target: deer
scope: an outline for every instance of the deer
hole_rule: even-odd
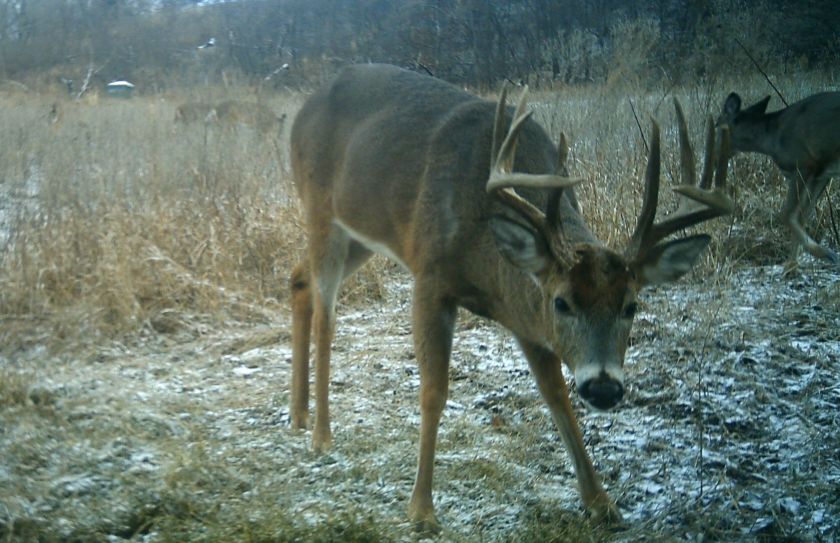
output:
[[[215,110],[218,121],[229,126],[243,125],[252,127],[262,134],[281,134],[286,118],[286,114],[277,115],[272,109],[264,104],[232,100],[226,100],[217,104]]]
[[[743,110],[740,95],[732,93],[727,97],[717,121],[717,127],[726,127],[730,132],[731,152],[754,152],[769,156],[781,171],[788,184],[787,196],[781,212],[781,218],[790,230],[791,242],[788,260],[785,265],[785,275],[795,272],[801,247],[815,257],[840,266],[840,257],[832,250],[816,242],[805,230],[814,213],[815,206],[833,177],[840,175],[840,92],[824,92],[812,95],[778,111],[766,113],[770,95]]]
[[[197,102],[186,102],[176,107],[174,118],[175,124],[192,124],[200,122],[208,123],[215,120],[216,114],[214,106],[212,104]]]
[[[286,118],[285,112],[279,116],[269,107],[258,103],[230,100],[226,100],[215,104],[195,102],[187,102],[178,106],[175,112],[174,120],[176,124],[193,124],[201,122],[230,128],[240,126],[245,126],[253,128],[260,134],[276,134],[279,138],[282,134]]]
[[[291,428],[306,429],[309,424],[309,355],[314,342],[315,412],[311,447],[322,452],[332,447],[329,407],[330,352],[336,324],[335,306],[339,285],[374,253],[384,254],[413,275],[412,310],[413,343],[419,370],[420,437],[418,463],[407,515],[419,531],[438,531],[432,497],[433,470],[438,427],[448,394],[448,373],[458,306],[501,324],[515,336],[570,455],[585,508],[598,522],[621,522],[620,510],[604,489],[585,448],[562,369],[563,362],[572,371],[580,398],[593,409],[606,410],[618,404],[625,392],[623,362],[639,293],[644,286],[672,282],[690,271],[711,240],[708,234],[697,234],[666,242],[674,232],[732,212],[732,202],[725,193],[726,163],[718,164],[712,189],[711,166],[715,135],[711,122],[705,171],[698,187],[694,185],[694,157],[682,122],[683,185],[675,188],[684,202],[675,213],[655,223],[660,177],[660,129],[653,123],[642,210],[628,246],[621,252],[607,248],[586,227],[573,187],[582,179],[569,177],[566,162],[569,149],[564,135],[556,146],[540,125],[530,118],[524,91],[516,109],[506,106],[506,89],[495,105],[438,79],[388,65],[348,66],[327,86],[306,99],[291,128],[291,162],[308,238],[306,255],[290,274],[293,349],[289,412]]]

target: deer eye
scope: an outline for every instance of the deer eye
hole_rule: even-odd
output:
[[[635,301],[625,306],[622,317],[628,319],[632,319],[635,315],[638,309],[638,305]]]
[[[554,301],[555,309],[558,314],[567,315],[571,314],[571,308],[567,302],[561,297],[557,297]]]

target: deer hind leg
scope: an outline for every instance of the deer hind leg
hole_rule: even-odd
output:
[[[788,192],[785,204],[782,211],[782,217],[790,229],[792,238],[789,260],[785,267],[785,273],[789,274],[796,270],[800,246],[805,248],[814,257],[824,259],[835,263],[840,262],[837,255],[831,250],[820,245],[806,232],[805,227],[810,220],[816,203],[827,185],[829,177],[815,178],[811,176],[803,177],[798,171],[788,177]]]
[[[815,208],[817,203],[822,196],[831,180],[830,175],[824,175],[813,179],[806,186],[806,190],[800,202],[800,215],[802,227],[807,227],[812,220],[815,213]],[[836,264],[840,264],[840,257],[833,251],[817,243],[812,240],[812,244],[805,244],[806,250],[814,256]]]
[[[295,429],[305,429],[308,423],[309,395],[309,360],[311,328],[313,311],[311,285],[311,275],[308,262],[304,261],[295,268],[291,277],[292,321],[292,344],[293,348],[290,405],[291,426]]]
[[[331,225],[326,235],[315,243],[310,242],[310,255],[311,283],[308,288],[311,307],[311,326],[314,331],[315,355],[315,420],[313,430],[313,449],[318,453],[330,448],[332,441],[329,410],[329,392],[331,347],[335,332],[335,305],[340,285],[345,278],[359,267],[372,253],[351,239],[345,231],[336,225]],[[300,357],[293,356],[293,365],[298,358],[302,361],[307,350],[303,347],[305,332],[305,325],[301,324],[300,336],[294,338],[296,347],[300,349]],[[293,375],[293,383],[297,386],[308,377],[308,366],[303,362],[299,362],[295,368],[300,370],[297,375]],[[306,389],[306,385],[300,385],[301,392]],[[307,316],[301,310],[301,317]]]
[[[573,462],[583,503],[589,513],[599,522],[620,522],[622,517],[617,507],[604,490],[586,451],[582,436],[571,405],[568,389],[562,371],[562,363],[553,353],[541,347],[531,344],[520,339],[519,343],[528,361],[542,395],[550,411]]]
[[[418,530],[424,532],[436,532],[439,526],[435,517],[432,496],[432,487],[435,451],[439,424],[448,393],[448,372],[456,310],[454,303],[441,299],[430,284],[418,279],[414,292],[413,309],[414,344],[420,372],[420,401],[421,419],[419,457],[415,482],[408,510],[409,519],[414,522]]]
[[[791,239],[788,259],[784,266],[783,275],[790,276],[795,274],[798,268],[798,258],[801,246],[806,243],[810,238],[801,225],[799,219],[800,196],[804,190],[804,184],[798,172],[787,176],[788,186],[788,190],[785,202],[782,209],[781,218],[788,227],[790,232]]]

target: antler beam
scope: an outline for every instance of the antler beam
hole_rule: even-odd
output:
[[[660,138],[658,125],[654,122],[650,154],[646,174],[645,194],[639,221],[630,241],[628,252],[640,258],[661,240],[678,231],[711,219],[731,213],[735,206],[726,192],[726,174],[728,163],[730,143],[729,131],[725,129],[721,131],[720,151],[717,157],[715,151],[715,130],[711,117],[708,122],[704,167],[699,184],[695,186],[696,171],[694,154],[688,137],[685,118],[679,102],[674,100],[679,131],[682,184],[672,189],[682,196],[678,210],[658,223],[654,221],[658,202],[660,167]],[[712,168],[715,164],[714,185],[712,189]]]

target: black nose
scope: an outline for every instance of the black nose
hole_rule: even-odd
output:
[[[597,377],[586,381],[578,386],[579,393],[586,402],[598,409],[607,410],[613,407],[622,399],[624,392],[624,388],[621,383],[603,372]]]

